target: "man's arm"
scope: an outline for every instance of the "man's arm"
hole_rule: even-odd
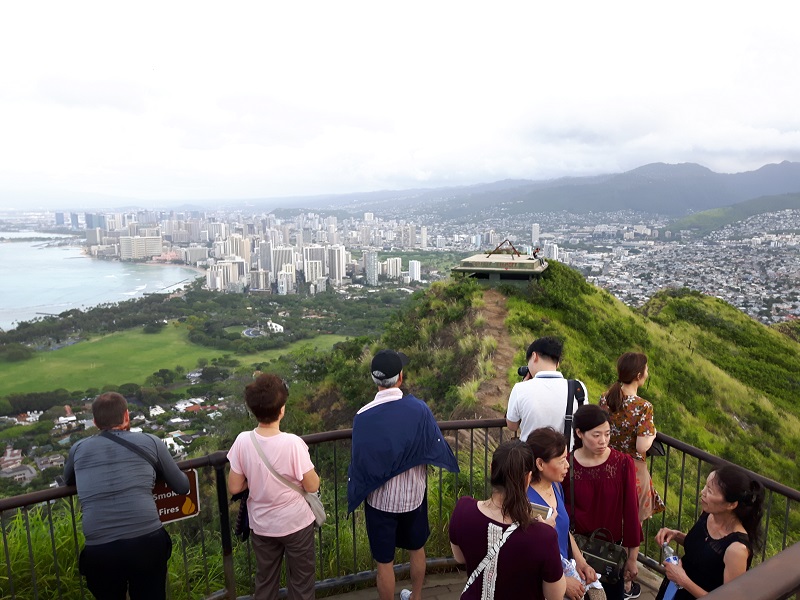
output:
[[[521,421],[512,421],[508,419],[508,416],[506,419],[507,426],[510,431],[518,431]]]
[[[187,475],[180,470],[163,441],[154,436],[152,436],[156,443],[156,447],[158,456],[158,460],[164,479],[171,489],[179,494],[187,494],[190,489],[189,481]]]

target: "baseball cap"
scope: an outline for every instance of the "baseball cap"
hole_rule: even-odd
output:
[[[378,352],[373,358],[371,364],[371,374],[378,379],[389,379],[396,376],[402,371],[404,366],[408,364],[409,360],[405,354],[390,349],[386,349]]]

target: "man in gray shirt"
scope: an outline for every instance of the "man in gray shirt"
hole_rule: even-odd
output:
[[[110,392],[99,395],[92,404],[94,423],[102,432],[98,435],[81,440],[72,446],[65,467],[64,477],[67,484],[75,484],[82,509],[82,525],[85,536],[85,546],[79,557],[79,570],[86,578],[88,588],[98,600],[125,600],[128,593],[130,600],[163,600],[166,596],[165,587],[168,561],[172,548],[171,539],[160,522],[152,491],[157,474],[177,493],[186,494],[189,490],[189,479],[178,467],[163,442],[153,435],[129,431],[129,415],[125,398],[118,393]]]

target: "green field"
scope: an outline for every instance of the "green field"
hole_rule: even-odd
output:
[[[204,358],[209,361],[227,353],[193,344],[187,340],[187,329],[170,325],[158,334],[145,334],[138,330],[116,333],[86,341],[54,351],[40,352],[29,360],[18,363],[0,362],[0,397],[15,393],[43,392],[62,388],[73,391],[127,383],[143,384],[148,376],[162,368],[174,369],[179,365],[190,371],[196,367],[198,359]],[[335,343],[346,340],[344,335],[321,335],[315,338],[294,343],[287,347],[244,356],[232,355],[244,365],[272,360],[297,348],[308,344],[323,350],[330,349]]]

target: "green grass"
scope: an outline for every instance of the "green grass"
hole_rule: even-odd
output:
[[[174,369],[179,364],[188,371],[196,367],[198,359],[203,358],[210,361],[227,353],[193,344],[187,340],[187,329],[170,325],[158,334],[144,334],[139,329],[116,333],[82,342],[56,351],[39,352],[30,360],[18,363],[0,362],[0,396],[16,393],[42,392],[56,389],[81,390],[125,383],[143,384],[146,377],[162,368]],[[269,361],[298,348],[309,345],[321,350],[328,350],[336,343],[347,339],[340,335],[321,335],[311,340],[303,340],[283,348],[235,357],[245,364]]]

